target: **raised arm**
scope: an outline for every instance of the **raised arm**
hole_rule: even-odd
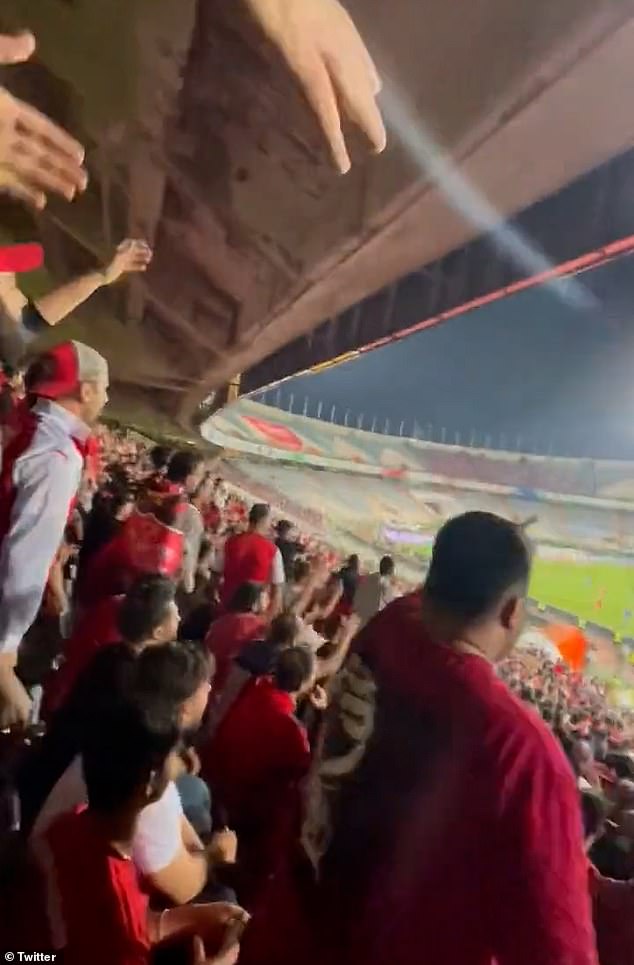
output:
[[[118,246],[112,259],[102,271],[92,271],[68,282],[37,300],[36,305],[41,315],[49,325],[56,325],[89,298],[99,288],[113,284],[125,274],[145,272],[152,258],[152,251],[144,240],[126,239]]]
[[[55,193],[71,201],[76,193],[84,190],[87,184],[87,176],[83,166],[84,148],[46,116],[0,87],[0,190],[38,209],[45,208],[48,193]],[[35,38],[29,32],[14,36],[0,35],[0,65],[13,65],[29,60],[36,48]]]

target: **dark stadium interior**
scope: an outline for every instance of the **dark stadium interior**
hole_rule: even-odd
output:
[[[7,27],[29,26],[41,40],[36,61],[14,71],[14,87],[58,118],[87,144],[91,185],[86,196],[70,208],[53,202],[37,228],[46,250],[47,276],[32,280],[32,291],[94,263],[114,240],[126,233],[145,234],[156,250],[151,272],[122,291],[98,296],[63,335],[90,331],[90,340],[111,358],[118,409],[162,413],[186,426],[205,397],[288,342],[410,270],[432,262],[470,239],[477,230],[452,208],[395,129],[387,155],[358,164],[350,176],[340,180],[328,168],[318,132],[281,63],[264,46],[239,7],[216,0],[110,1],[6,0],[1,15]],[[632,86],[630,5],[582,0],[539,1],[521,12],[498,0],[476,5],[460,0],[459,7],[355,0],[349,6],[386,76],[386,93],[425,123],[502,216],[524,208],[628,147],[629,107],[614,94]],[[33,225],[22,215],[2,221],[14,238],[33,237]],[[584,119],[589,106],[609,102],[610,110],[598,110],[590,133]]]

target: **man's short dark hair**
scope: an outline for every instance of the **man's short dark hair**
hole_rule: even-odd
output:
[[[388,555],[384,555],[380,561],[379,568],[379,572],[381,576],[392,576],[395,571],[395,564],[393,558]]]
[[[135,663],[135,687],[138,693],[144,695],[149,707],[155,699],[172,707],[177,715],[184,702],[193,696],[200,686],[211,678],[214,668],[213,658],[201,643],[190,641],[177,641],[158,646],[148,647],[140,654]]]
[[[293,527],[293,524],[288,520],[281,520],[277,523],[276,528],[277,536],[283,540],[289,534]]]
[[[270,507],[268,504],[260,503],[256,503],[251,508],[249,515],[249,524],[252,526],[256,526],[270,517],[271,513]]]
[[[457,516],[443,525],[436,538],[424,589],[426,598],[443,610],[466,621],[475,621],[487,615],[509,590],[516,588],[521,595],[526,593],[531,567],[531,551],[522,530],[515,523],[490,513],[476,511]]]
[[[315,659],[311,650],[304,646],[294,646],[280,651],[275,660],[272,677],[277,688],[287,693],[297,693],[313,677],[315,666]]]
[[[178,746],[180,731],[169,702],[154,700],[149,703],[132,688],[126,693],[118,694],[89,718],[80,738],[79,748],[82,756],[82,765],[90,809],[105,815],[111,815],[127,804],[143,783],[149,783],[154,772],[161,771],[169,754]]]
[[[187,480],[198,468],[203,463],[204,459],[201,453],[194,450],[182,450],[173,454],[169,462],[166,475],[169,481],[178,484],[184,484]]]
[[[232,597],[228,608],[231,612],[238,613],[247,613],[254,612],[260,601],[263,590],[263,584],[255,582],[245,582],[239,586]]]
[[[26,370],[24,378],[25,391],[27,395],[36,394],[36,390],[38,386],[55,379],[57,375],[57,361],[46,352],[34,358]]]
[[[149,454],[150,460],[154,468],[158,472],[163,471],[169,464],[172,455],[172,451],[169,447],[158,445],[151,449]]]
[[[153,633],[164,621],[167,617],[170,606],[174,602],[176,589],[175,584],[166,577],[157,574],[143,576],[133,584],[122,602],[118,616],[118,627],[123,639],[130,644],[138,643],[150,639]]]
[[[267,640],[272,646],[281,648],[292,646],[297,638],[298,632],[298,623],[297,618],[294,613],[283,612],[273,619],[270,626]]]

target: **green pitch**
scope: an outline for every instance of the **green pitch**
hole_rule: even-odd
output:
[[[634,636],[634,564],[620,564],[605,562],[579,563],[537,559],[534,565],[529,595],[539,602],[553,606],[574,614],[582,620],[595,622],[622,636]],[[429,549],[422,546],[417,554],[429,557]]]
[[[530,590],[531,596],[539,601],[573,613],[583,620],[595,622],[623,636],[634,636],[634,566],[600,562],[577,563],[539,559],[535,561]]]

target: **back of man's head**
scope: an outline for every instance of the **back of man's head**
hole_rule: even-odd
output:
[[[168,480],[173,483],[183,485],[193,476],[202,464],[204,460],[201,454],[194,450],[182,450],[174,453],[171,457],[168,464],[166,475]]]
[[[277,524],[276,529],[277,537],[280,539],[287,539],[291,533],[292,527],[292,523],[287,520],[280,520]]]
[[[201,686],[209,681],[214,669],[213,659],[204,646],[197,642],[187,641],[174,641],[159,647],[149,647],[142,652],[135,663],[135,686],[139,694],[144,694],[149,704],[155,699],[173,708],[176,716],[184,703],[192,697]]]
[[[271,623],[267,640],[273,647],[281,649],[292,646],[297,638],[299,631],[299,625],[298,620],[295,614],[284,612],[275,617]]]
[[[279,652],[276,658],[272,674],[275,685],[279,690],[292,694],[296,694],[302,691],[315,676],[315,659],[311,651],[306,646],[293,646]]]
[[[157,799],[162,793],[167,783],[165,771],[167,759],[179,743],[180,729],[168,702],[148,701],[131,686],[126,690],[114,695],[111,700],[92,715],[79,736],[83,771],[90,809],[107,817],[135,802],[139,809]]]
[[[149,455],[153,468],[158,472],[164,471],[167,467],[170,461],[172,454],[172,450],[166,446],[158,445],[151,449]]]
[[[28,397],[52,401],[68,408],[90,425],[96,422],[107,401],[109,374],[107,361],[93,348],[78,341],[67,341],[54,346],[33,360],[25,375],[25,389]]]
[[[259,529],[264,527],[268,523],[271,513],[270,508],[267,504],[257,503],[252,506],[249,515],[249,523],[251,527]]]
[[[252,613],[257,611],[260,607],[264,587],[261,583],[253,582],[246,582],[240,585],[231,599],[228,609],[232,612],[237,613]]]
[[[507,595],[514,593],[519,597],[526,596],[531,566],[531,553],[523,533],[517,525],[496,515],[484,512],[469,512],[449,520],[439,531],[433,548],[431,561],[424,587],[425,598],[442,611],[466,625],[478,622],[490,614]]]
[[[380,561],[379,568],[379,572],[381,576],[389,577],[393,575],[395,571],[395,566],[394,561],[392,557],[386,554]]]
[[[144,576],[135,581],[122,602],[118,616],[118,626],[123,639],[128,643],[135,644],[150,640],[157,629],[167,620],[175,601],[176,588],[173,582],[166,577],[156,574]]]

